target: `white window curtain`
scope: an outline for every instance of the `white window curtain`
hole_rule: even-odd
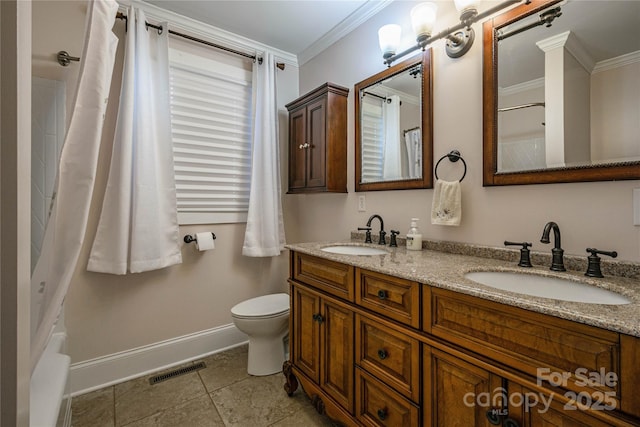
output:
[[[87,267],[89,271],[116,274],[126,274],[127,270],[134,273],[158,269],[182,262],[177,218],[171,128],[169,93],[168,34],[166,22],[161,24],[164,29],[159,35],[156,29],[147,29],[145,23],[146,19],[143,10],[131,7],[128,13],[129,25],[125,47],[125,57],[119,109],[108,180],[98,227]]]
[[[84,239],[94,184],[104,118],[110,87],[118,39],[111,31],[119,4],[112,0],[102,0],[89,3],[84,45],[76,95],[66,138],[61,154],[58,175],[57,193],[45,233],[41,254],[32,276],[32,311],[31,324],[32,334],[30,354],[32,370],[35,367],[48,341],[59,314],[78,260],[79,253]]]
[[[404,135],[407,154],[409,174],[409,178],[422,178],[422,148],[421,129],[418,128],[410,130],[406,131]]]
[[[278,121],[276,95],[276,81],[275,60],[273,54],[268,52],[264,54],[262,64],[255,63],[253,72],[254,102],[254,114],[252,138],[252,169],[248,216],[242,253],[246,256],[255,257],[263,257],[278,256],[284,248],[285,238],[281,201],[281,188],[279,154]]]
[[[400,98],[396,95],[387,96],[387,102],[383,104],[384,114],[385,136],[384,162],[383,167],[383,178],[386,180],[402,179],[402,171],[401,160],[402,152],[400,138]]]

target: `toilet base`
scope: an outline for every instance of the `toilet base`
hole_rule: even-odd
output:
[[[249,337],[248,361],[247,370],[248,374],[255,376],[262,376],[271,375],[282,371],[282,367],[285,360],[285,350],[283,340],[287,334],[285,333],[278,340],[271,337],[264,338],[258,337]]]

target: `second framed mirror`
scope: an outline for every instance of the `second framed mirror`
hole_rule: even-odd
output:
[[[433,151],[432,140],[432,115],[431,49],[383,71],[360,82],[355,85],[355,146],[356,150],[355,191],[395,190],[402,189],[432,188]]]

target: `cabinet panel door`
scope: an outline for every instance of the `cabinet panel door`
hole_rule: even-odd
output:
[[[307,149],[307,188],[318,187],[326,187],[326,99],[323,98],[307,105],[307,138],[310,145]]]
[[[307,149],[304,148],[304,144],[308,142],[306,132],[306,109],[303,107],[290,113],[289,124],[289,189],[297,189],[306,187],[306,157]]]
[[[293,301],[292,314],[293,336],[291,340],[293,344],[293,353],[292,358],[294,365],[302,371],[314,381],[318,383],[320,376],[320,325],[317,321],[315,316],[320,315],[320,300],[317,295],[293,285]]]
[[[321,381],[320,385],[326,392],[351,413],[353,413],[354,367],[354,313],[349,307],[322,299],[323,311],[323,335],[322,344]]]
[[[487,371],[463,361],[451,355],[425,345],[423,357],[424,365],[424,426],[443,427],[457,426],[474,427],[491,427],[487,417],[487,406],[477,404],[476,398],[480,396],[490,396],[500,407],[503,403],[494,391],[500,392],[500,380]]]
[[[523,418],[522,427],[552,426],[563,427],[581,427],[585,426],[594,427],[605,427],[614,425],[620,422],[612,419],[610,423],[599,420],[582,411],[575,410],[577,403],[572,401],[566,404],[554,399],[547,395],[545,398],[546,404],[543,404],[541,399],[529,404],[529,408],[523,412]],[[538,395],[540,394],[524,389],[525,395]]]

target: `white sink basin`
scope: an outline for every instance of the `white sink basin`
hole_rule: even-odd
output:
[[[372,247],[364,246],[342,245],[337,245],[335,246],[329,246],[321,249],[322,251],[332,253],[346,255],[355,255],[362,256],[381,255],[389,253],[386,250]]]
[[[629,299],[617,293],[594,286],[554,277],[542,276],[509,272],[494,272],[472,272],[465,274],[466,278],[484,285],[499,289],[537,297],[548,298],[566,301],[595,304],[620,305],[631,303]]]

